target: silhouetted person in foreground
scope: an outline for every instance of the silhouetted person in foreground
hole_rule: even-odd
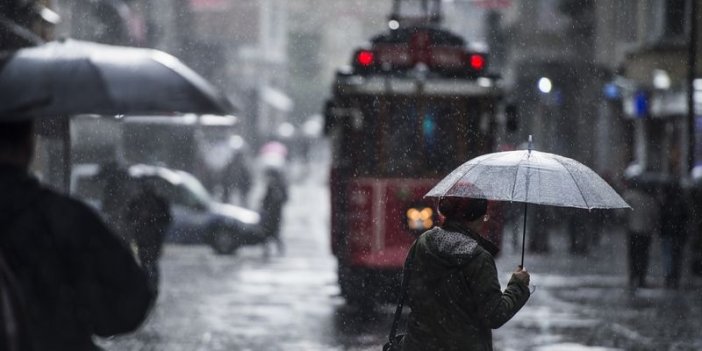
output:
[[[169,204],[166,199],[159,195],[152,186],[142,183],[136,195],[129,201],[126,214],[127,226],[134,241],[137,247],[139,260],[148,277],[151,288],[156,292],[158,291],[160,277],[158,263],[161,253],[167,230],[172,220]]]
[[[270,242],[275,241],[278,251],[280,255],[284,254],[284,244],[280,236],[280,228],[282,220],[283,207],[288,198],[288,193],[287,184],[283,174],[279,169],[273,168],[269,168],[265,171],[267,182],[265,194],[262,201],[261,214],[263,232],[265,236],[264,253],[268,256]]]
[[[153,300],[145,275],[124,243],[112,233],[96,213],[83,203],[44,187],[28,173],[34,147],[33,126],[31,122],[0,122],[0,226],[0,250],[14,274],[23,297],[34,350],[70,351],[97,350],[92,340],[93,335],[105,337],[134,331],[146,317]]]
[[[408,322],[408,331],[402,344],[402,350],[415,351],[492,350],[492,330],[500,327],[514,316],[529,299],[529,273],[520,267],[513,273],[505,291],[501,290],[494,258],[499,248],[480,234],[480,230],[486,220],[487,201],[483,199],[451,198],[440,199],[439,211],[445,218],[444,223],[423,233],[415,242],[408,255],[410,270],[407,292],[408,304],[411,309]]]
[[[0,252],[0,350],[13,351],[26,351],[33,350],[31,342],[32,338],[26,318],[25,302],[14,274],[7,264],[1,251]]]

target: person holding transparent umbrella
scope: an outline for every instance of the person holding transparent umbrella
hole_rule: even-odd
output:
[[[452,198],[471,200],[477,203],[487,200],[517,202],[524,204],[524,221],[522,237],[522,254],[520,267],[524,267],[524,242],[526,238],[528,204],[579,208],[583,209],[632,208],[600,176],[586,166],[574,160],[559,155],[532,150],[532,140],[530,135],[528,150],[498,152],[482,155],[462,164],[442,179],[424,197],[438,199],[440,212],[442,202]],[[426,285],[427,297],[441,298],[441,303],[453,303],[464,308],[444,315],[434,314],[433,319],[425,317],[435,311],[428,308],[418,310],[417,317],[411,318],[405,350],[437,349],[446,350],[492,350],[492,344],[486,342],[489,336],[484,324],[480,330],[471,325],[467,326],[474,335],[480,335],[479,344],[443,344],[439,347],[428,344],[427,340],[442,342],[428,331],[422,334],[421,330],[438,330],[444,332],[451,329],[455,333],[466,333],[466,324],[445,322],[440,318],[455,318],[452,314],[464,314],[464,318],[484,318],[486,311],[494,314],[488,327],[497,327],[511,318],[526,300],[514,293],[520,289],[507,289],[497,304],[494,297],[485,300],[485,296],[496,296],[494,285],[489,281],[483,281],[476,287],[468,285],[474,277],[485,273],[475,270],[464,276],[449,270],[437,280],[450,279],[455,284],[445,285],[446,291],[453,292],[463,289],[475,294],[471,300],[455,294],[446,294],[432,288],[442,287],[441,282],[434,286]],[[479,244],[477,240],[458,242],[442,238],[423,244],[429,234],[425,233],[418,240],[408,255],[407,262],[412,262],[414,255],[423,252],[415,249],[423,246],[450,249],[460,258],[473,260],[469,253]],[[455,215],[448,211],[447,218],[449,222],[458,222],[458,227],[465,233],[468,228],[475,234],[477,226],[474,222],[480,218],[480,211],[456,221]],[[387,345],[391,350],[397,342],[395,333],[405,294],[402,293]],[[406,263],[402,290],[412,292],[412,281],[420,278],[410,277],[416,269],[410,269],[411,265]],[[441,320],[439,329],[426,328],[423,320]],[[496,273],[493,266],[484,264],[480,267],[490,276]],[[440,234],[445,230],[448,234],[442,235],[459,238],[453,231],[439,228]],[[523,273],[519,270],[512,276],[518,280]],[[417,334],[424,335],[424,341],[417,342]],[[411,307],[413,303],[412,294],[408,293]],[[467,343],[475,339],[457,339]],[[484,284],[490,284],[487,291]],[[410,288],[405,290],[408,283]]]
[[[449,197],[439,200],[438,211],[445,219],[442,226],[431,229],[420,236],[410,250],[407,289],[408,304],[411,309],[408,326],[408,332],[404,339],[402,350],[492,350],[492,330],[500,327],[514,316],[529,299],[529,273],[521,267],[514,271],[505,291],[501,291],[494,259],[499,248],[487,238],[480,235],[480,229],[485,221],[489,220],[487,213],[487,199]]]

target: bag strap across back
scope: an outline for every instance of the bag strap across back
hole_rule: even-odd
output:
[[[401,283],[401,292],[400,297],[395,313],[394,318],[390,332],[389,337],[389,344],[393,346],[396,336],[398,327],[402,312],[403,307],[407,296],[409,280],[411,275],[411,269],[415,254],[415,244],[413,243],[403,268],[403,275]]]

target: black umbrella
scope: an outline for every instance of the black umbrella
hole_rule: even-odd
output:
[[[69,39],[47,43],[39,46],[17,50],[0,62],[0,117],[6,120],[89,114],[103,115],[196,113],[225,114],[233,113],[234,108],[226,97],[203,78],[174,57],[158,50],[107,45]]]

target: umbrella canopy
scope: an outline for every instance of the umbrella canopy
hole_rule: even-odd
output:
[[[531,150],[531,135],[529,150],[500,152],[483,155],[468,161],[450,173],[424,196],[431,198],[454,197],[481,198],[492,200],[518,202],[524,203],[524,216],[521,267],[524,263],[524,244],[526,233],[527,204],[535,204],[588,209],[599,208],[631,208],[612,187],[588,167],[574,160],[559,155]]]
[[[225,96],[199,75],[172,56],[158,50],[115,46],[72,40],[63,40],[18,50],[0,61],[0,118],[6,120],[90,114],[106,115],[194,113],[229,114],[235,109]]]
[[[453,171],[428,192],[425,196],[434,198],[449,197],[476,197],[494,200],[590,209],[597,208],[631,208],[608,183],[588,167],[572,159],[554,154],[535,151],[521,150],[486,154],[468,161]]]

